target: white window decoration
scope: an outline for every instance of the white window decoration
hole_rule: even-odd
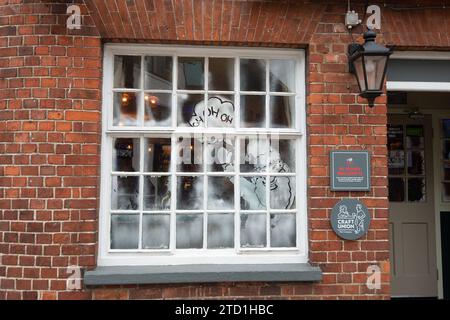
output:
[[[253,49],[134,45],[106,45],[104,63],[102,159],[99,265],[146,265],[220,263],[282,263],[307,262],[306,166],[304,80],[304,52],[300,50]]]

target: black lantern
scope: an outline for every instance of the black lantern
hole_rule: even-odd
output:
[[[367,99],[370,107],[373,107],[375,98],[382,94],[382,89],[386,72],[388,59],[392,52],[391,50],[383,46],[379,45],[375,42],[376,34],[374,31],[370,30],[364,33],[365,44],[362,45],[356,44],[350,44],[348,48],[350,72],[355,74],[357,79],[360,91],[360,96]]]

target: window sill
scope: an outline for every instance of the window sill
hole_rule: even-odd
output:
[[[94,270],[86,272],[84,276],[84,282],[86,286],[107,285],[146,284],[192,283],[233,282],[307,282],[320,281],[322,278],[322,272],[319,267],[314,267],[306,263],[301,263],[297,264],[260,264],[256,265],[252,264],[212,265],[180,265],[158,266],[99,266]]]

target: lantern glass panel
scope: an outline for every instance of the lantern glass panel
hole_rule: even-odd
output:
[[[383,83],[383,76],[387,60],[387,56],[367,56],[367,54],[364,58],[365,62],[365,67],[366,71],[367,81],[368,90],[380,91],[382,87]]]
[[[365,74],[364,69],[364,61],[363,56],[360,56],[353,61],[353,64],[356,75],[360,89],[361,92],[367,91],[366,90]]]

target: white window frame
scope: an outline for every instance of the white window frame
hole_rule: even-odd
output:
[[[307,172],[305,90],[305,51],[300,49],[246,48],[161,45],[133,44],[106,44],[104,48],[103,75],[101,170],[99,221],[99,243],[98,266],[165,265],[213,264],[238,264],[308,263],[307,191]],[[160,134],[175,134],[199,133],[196,128],[184,127],[176,128],[176,90],[173,91],[172,128],[167,128],[131,127],[112,127],[113,114],[112,109],[113,97],[114,55],[157,55],[174,56],[173,71],[174,89],[177,78],[177,57],[204,57],[272,59],[292,59],[296,61],[295,129],[256,129],[252,128],[238,129],[231,129],[230,133],[249,135],[260,133],[265,134],[276,133],[281,138],[298,137],[296,165],[296,225],[297,247],[288,250],[275,248],[253,249],[214,249],[124,250],[110,250],[110,209],[112,158],[112,137],[130,137],[134,135],[153,136]],[[239,74],[238,63],[235,63],[235,109],[236,121],[239,122]],[[201,134],[227,133],[228,128],[204,128]],[[171,210],[171,229],[174,225],[174,214]],[[206,90],[198,93],[207,93],[207,72],[205,72]],[[266,120],[268,117],[268,103],[266,103]],[[173,233],[171,230],[171,243],[173,243]],[[265,94],[269,95],[269,87]],[[138,120],[144,115],[138,115]]]

